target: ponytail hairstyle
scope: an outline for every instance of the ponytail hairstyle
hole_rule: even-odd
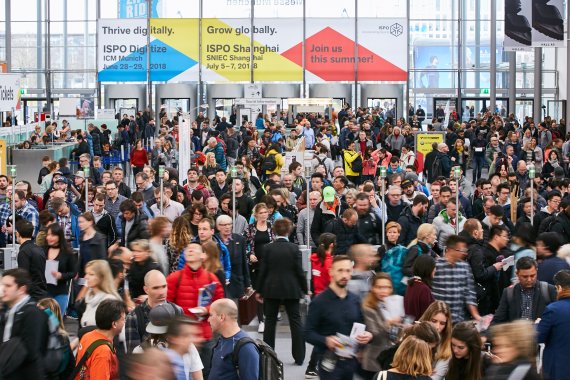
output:
[[[322,265],[324,265],[325,260],[326,256],[326,252],[333,244],[336,245],[336,235],[335,235],[331,233],[324,233],[320,235],[317,250],[316,252],[318,257],[321,264]]]

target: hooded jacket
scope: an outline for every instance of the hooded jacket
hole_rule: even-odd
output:
[[[440,211],[438,216],[433,220],[433,224],[437,231],[437,235],[438,245],[441,251],[443,251],[446,245],[447,238],[452,235],[456,233],[455,227],[450,224],[450,218],[447,213],[446,208]],[[459,231],[462,231],[465,221],[465,219],[462,214],[458,211],[456,219],[459,226]]]

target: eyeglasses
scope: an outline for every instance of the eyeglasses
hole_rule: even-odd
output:
[[[221,223],[217,225],[221,227],[226,226],[230,226],[233,224],[231,223]]]
[[[468,253],[468,249],[462,249],[450,248],[448,249],[454,250],[461,253],[466,254]]]

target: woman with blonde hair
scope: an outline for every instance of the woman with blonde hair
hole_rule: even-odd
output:
[[[408,246],[408,251],[402,267],[402,271],[405,276],[412,277],[413,275],[413,266],[417,257],[424,254],[428,254],[435,259],[439,256],[432,249],[435,245],[437,241],[437,231],[433,224],[425,223],[420,225],[417,231],[417,238],[412,241]]]
[[[431,351],[430,346],[425,341],[413,336],[409,336],[403,340],[395,354],[392,364],[393,368],[379,373],[377,379],[380,380],[408,380],[412,379],[419,380],[429,380],[433,378],[429,376],[432,374]]]
[[[373,279],[370,290],[363,300],[362,305],[362,311],[364,319],[364,323],[367,327],[367,329],[373,336],[372,340],[364,347],[361,365],[363,370],[361,374],[365,379],[372,379],[374,374],[382,369],[377,360],[380,353],[392,345],[390,338],[390,328],[394,325],[401,323],[401,318],[391,319],[387,319],[384,313],[386,306],[384,299],[393,294],[393,287],[392,280],[387,273],[377,273]]]
[[[204,175],[210,180],[215,177],[215,174],[218,169],[220,169],[220,165],[216,162],[215,152],[209,152],[204,156],[206,156],[206,160],[204,165],[202,168],[202,174]]]
[[[116,289],[110,266],[106,260],[92,260],[85,265],[85,275],[86,285],[88,289],[84,299],[85,303],[85,310],[81,318],[80,324],[81,328],[96,325],[95,314],[98,307],[101,302],[108,299],[122,300]]]
[[[492,353],[491,358],[492,364],[485,372],[485,379],[494,380],[505,380],[514,378],[524,380],[534,380],[542,379],[541,375],[537,373],[537,369],[535,364],[536,346],[535,327],[531,321],[523,320],[519,320],[512,322],[498,325],[491,327]]]
[[[192,241],[193,236],[189,221],[184,217],[179,217],[174,220],[169,238],[166,243],[166,249],[169,262],[169,269],[170,273],[179,270],[178,265],[182,254],[187,245]]]
[[[421,322],[429,322],[433,324],[440,335],[440,343],[437,345],[434,360],[434,371],[432,375],[432,380],[442,380],[445,376],[448,370],[449,361],[452,353],[451,348],[452,320],[450,309],[446,303],[442,301],[435,301],[429,306],[419,320]]]
[[[348,189],[345,195],[345,200],[349,207],[353,207],[356,202],[356,197],[358,193],[358,190],[354,189]]]
[[[221,261],[220,256],[220,250],[216,242],[211,240],[207,242],[202,244],[201,243],[205,257],[203,261],[203,266],[207,271],[212,273],[216,275],[223,286],[225,291],[226,278]]]

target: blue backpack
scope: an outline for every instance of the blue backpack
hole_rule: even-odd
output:
[[[405,247],[401,245],[397,245],[387,251],[382,258],[381,263],[381,271],[387,273],[391,276],[395,294],[401,295],[403,296],[407,288],[407,284],[403,283],[402,280],[404,276],[402,269],[404,262],[409,250]],[[418,244],[418,256],[422,254],[421,248]]]

